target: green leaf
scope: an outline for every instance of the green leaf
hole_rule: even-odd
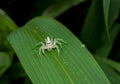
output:
[[[9,47],[8,40],[7,42],[7,37],[9,33],[17,28],[16,24],[12,21],[10,17],[8,17],[6,13],[1,9],[0,10],[0,51],[2,51],[9,52],[13,54],[13,52]]]
[[[115,0],[111,0],[111,4],[110,1],[106,0],[102,1],[103,0],[93,0],[92,5],[91,3],[90,9],[87,16],[84,24],[83,27],[81,34],[81,38],[82,42],[84,42],[88,48],[92,53],[96,53],[96,51],[98,55],[104,57],[108,57],[109,53],[112,48],[113,43],[119,31],[119,25],[114,22],[115,18],[118,12],[118,7],[119,9],[118,4],[116,4],[117,6],[115,7],[114,8],[115,4],[115,3],[119,3],[119,2]],[[113,21],[114,23],[114,24],[113,26]],[[109,38],[110,42],[108,40]],[[103,4],[104,2],[104,6]],[[104,11],[103,9],[104,7]],[[107,28],[106,26],[107,24]],[[113,19],[114,17],[114,20]]]
[[[97,57],[97,60],[103,62],[103,63],[108,65],[108,66],[112,68],[119,73],[120,73],[120,63],[116,62],[112,60],[105,59]]]
[[[4,72],[8,69],[11,64],[11,61],[8,54],[4,52],[0,52],[0,78],[2,76]]]
[[[111,66],[113,68],[115,68],[113,69],[120,73],[120,63],[110,60],[109,61],[108,59],[107,64],[109,64],[109,66]]]
[[[108,78],[110,80],[111,84],[119,84],[120,82],[120,75],[117,73],[120,73],[120,64],[116,62],[111,60],[98,57],[96,57],[96,59],[100,65],[102,69]]]
[[[105,57],[106,59],[109,55],[111,51],[112,47],[117,35],[118,35],[118,34],[120,30],[120,24],[115,24],[111,30],[110,33],[111,40],[111,44],[108,44],[108,41],[107,43],[105,39],[107,38],[104,37],[103,41],[105,44],[98,49],[97,50],[95,53],[96,57],[98,55],[101,57]]]
[[[120,1],[120,0],[110,0],[111,3],[110,4],[109,14],[108,23],[110,29],[114,24],[116,20],[117,18],[118,20],[119,15],[120,3],[119,5]]]
[[[81,84],[110,84],[108,80],[105,75],[92,56],[88,51],[84,45],[64,26],[55,20],[51,18],[45,17],[41,17],[33,19],[24,26],[9,35],[8,39],[15,51],[23,67],[30,78],[34,84]],[[60,51],[59,55],[56,49],[51,50],[53,51],[48,51],[46,50],[44,55],[42,54],[39,55],[39,46],[35,48],[35,46],[38,42],[44,42],[47,36],[51,37],[52,38],[58,38],[62,39],[67,43],[62,43],[62,48],[59,47]],[[35,49],[33,50],[34,47]]]
[[[35,2],[34,6],[36,6],[34,7],[38,9],[33,12],[32,13],[33,16],[37,16],[41,15],[45,16],[56,17],[58,16],[70,8],[83,2],[87,0],[41,0],[43,1],[40,0],[36,2]]]
[[[80,37],[82,38],[79,38],[83,41],[81,42],[84,42],[89,50],[94,53],[97,49],[103,45],[102,39],[103,33],[105,32],[104,17],[103,13],[102,0],[93,0],[89,10],[87,16],[83,25],[83,26]],[[107,34],[103,35],[106,36]],[[106,40],[108,43],[107,39]]]
[[[119,6],[120,0],[103,0],[103,7],[104,17],[106,29],[107,34],[109,41],[111,40],[110,37],[109,30],[113,25],[115,22],[114,21],[118,18],[119,14],[120,4]]]
[[[106,64],[100,61],[102,60],[103,59],[99,60],[99,61],[97,60],[101,67],[104,72],[108,78],[110,80],[111,84],[119,84],[120,82],[120,75],[116,72],[115,71],[115,70]]]
[[[108,22],[109,14],[110,4],[110,0],[103,0],[103,5],[104,17],[106,27],[108,27]]]
[[[59,16],[59,15],[65,11],[73,6],[77,5],[85,1],[86,0],[57,0],[53,5],[53,3],[44,11],[42,15],[46,16],[55,17]]]
[[[9,18],[11,17],[8,17],[6,13],[1,9],[0,10],[0,75],[1,77],[3,73],[4,75],[4,72],[8,69],[11,64],[13,57],[13,53],[14,53],[10,46],[10,45],[7,40],[7,37],[9,33],[17,28],[17,27],[14,22]]]
[[[0,29],[3,31],[9,32],[15,30],[17,28],[16,24],[12,21],[10,17],[8,17],[6,13],[1,9],[0,10]]]
[[[104,18],[106,28],[107,36],[110,43],[110,37],[108,25],[109,12],[110,6],[110,0],[103,0],[103,6]]]

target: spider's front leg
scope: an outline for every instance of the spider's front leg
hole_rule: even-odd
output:
[[[39,56],[41,53],[46,54],[44,52],[45,48],[45,44],[43,42],[39,42],[43,45],[39,48]]]
[[[37,43],[33,49],[34,49],[38,46],[43,45],[41,46],[45,45],[44,46],[46,45],[42,42],[38,42],[40,43]]]
[[[62,44],[56,39],[54,39],[54,43],[52,44],[56,45],[59,44],[62,49]]]
[[[59,44],[62,49],[62,44],[60,43],[63,42],[64,43],[67,43],[64,40],[57,38],[54,39],[54,45]],[[62,41],[60,42],[60,41]]]
[[[62,41],[60,42],[66,43],[63,39],[57,38],[55,39],[58,41]]]
[[[39,44],[38,42],[32,50],[39,46],[41,43],[40,41]]]
[[[39,56],[42,52],[42,54],[45,54],[44,49],[45,48],[41,47],[39,49]]]
[[[39,49],[39,56],[41,54],[42,50],[41,46]]]
[[[40,42],[36,44],[35,47],[39,46],[40,44],[41,46],[41,42]]]

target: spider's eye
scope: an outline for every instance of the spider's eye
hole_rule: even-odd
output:
[[[45,43],[50,44],[52,43],[49,41]]]
[[[51,42],[47,43],[47,44],[51,44],[49,43]]]

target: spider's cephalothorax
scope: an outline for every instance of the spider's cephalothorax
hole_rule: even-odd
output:
[[[65,43],[62,39],[56,38],[55,39],[51,39],[50,37],[48,37],[45,39],[45,42],[39,42],[38,44],[42,44],[41,47],[39,48],[39,56],[41,54],[42,51],[43,55],[45,50],[51,51],[53,49],[56,48],[59,54],[59,46],[62,47],[61,45],[61,42],[64,42]],[[58,45],[60,45],[58,46]]]

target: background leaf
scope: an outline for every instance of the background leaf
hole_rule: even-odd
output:
[[[115,23],[115,21],[119,18],[119,14],[120,4],[119,6],[120,0],[109,0],[111,1],[110,5],[109,14],[108,22],[109,28],[113,28],[112,27]]]
[[[81,84],[79,83],[86,84],[86,83],[93,84],[110,84],[108,80],[92,56],[87,50],[81,42],[64,26],[53,19],[45,17],[39,17],[41,18],[36,18],[27,23],[25,26],[17,30],[9,35],[8,39],[15,51],[20,61],[28,75],[34,84],[41,84],[39,83],[46,84]],[[49,36],[53,38],[60,38],[66,41],[67,42],[66,44],[62,43],[62,48],[60,48],[60,52],[59,56],[56,50],[52,50],[51,52],[47,51],[45,51],[45,55],[38,55],[39,50],[38,52],[39,47],[37,47],[34,51],[33,49],[38,42],[43,41],[44,43],[44,39],[48,36]]]
[[[9,33],[17,28],[17,27],[13,21],[12,22],[11,18],[9,18],[5,12],[1,9],[0,10],[0,51],[3,51],[10,52],[10,51],[9,45],[7,39],[8,38],[6,38]],[[11,51],[12,54],[14,52],[12,51]]]
[[[105,44],[96,50],[95,55],[95,56],[99,55],[101,57],[105,57],[106,59],[109,55],[111,51],[115,40],[117,35],[118,35],[118,34],[120,30],[120,24],[115,24],[111,30],[110,33],[111,41],[110,45],[107,41],[106,43],[106,38],[104,36],[103,41]]]
[[[103,33],[105,32],[106,32],[104,21],[103,9],[102,4],[102,0],[93,0],[91,4],[90,8],[88,12],[84,23],[83,26],[80,36],[80,38],[82,41],[83,42],[84,42],[87,48],[93,53],[101,46],[105,43],[102,42]],[[104,36],[108,35],[105,33]]]
[[[77,5],[85,1],[86,0],[58,0],[54,3],[56,4],[51,4],[43,13],[42,15],[46,16],[55,17],[59,16],[61,14],[65,11],[73,6]]]
[[[104,18],[106,30],[107,35],[109,43],[110,43],[111,39],[110,41],[110,37],[108,25],[109,12],[110,6],[110,0],[103,0],[103,6]]]
[[[12,64],[13,54],[14,53],[12,49],[11,49],[9,44],[7,40],[7,35],[12,31],[16,29],[17,27],[13,21],[12,22],[11,18],[9,18],[5,12],[1,9],[0,10],[0,78],[10,66]]]
[[[4,52],[0,52],[0,77],[1,77],[11,64],[11,61],[8,54]]]
[[[108,78],[110,80],[111,84],[119,84],[120,82],[120,74],[119,76],[120,70],[120,64],[116,62],[111,60],[105,59],[98,57],[96,57],[97,62],[99,63],[102,69]]]

